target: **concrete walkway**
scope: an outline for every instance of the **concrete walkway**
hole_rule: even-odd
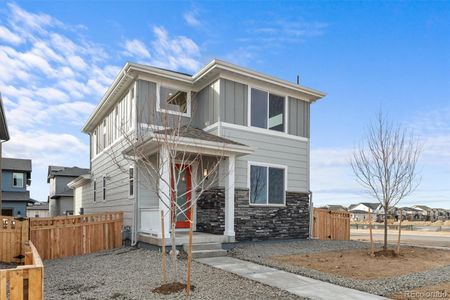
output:
[[[260,282],[264,284],[284,290],[296,295],[312,299],[319,299],[348,300],[352,299],[357,300],[386,299],[382,297],[356,290],[328,283],[302,276],[272,268],[230,257],[217,257],[213,258],[203,258],[195,260],[201,263],[230,272],[249,279]]]

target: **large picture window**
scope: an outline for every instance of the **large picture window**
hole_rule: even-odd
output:
[[[179,89],[163,86],[159,86],[159,110],[170,113],[185,115],[189,116],[190,106],[190,96],[188,92]]]
[[[24,174],[22,173],[13,173],[13,187],[17,187],[21,188],[24,187]]]
[[[283,132],[285,131],[285,97],[277,95],[256,89],[252,88],[250,98],[251,96],[251,106],[250,110],[251,114],[251,126]]]
[[[260,165],[250,165],[250,203],[257,205],[284,205],[285,201],[285,168]]]

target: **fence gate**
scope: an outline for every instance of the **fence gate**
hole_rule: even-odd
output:
[[[324,209],[320,209],[314,208],[313,219],[313,237],[322,240],[350,240],[350,214],[346,212],[335,212],[328,210]]]
[[[28,241],[29,237],[29,228],[28,230],[29,221],[25,219],[26,220],[20,220],[13,217],[5,216],[0,216],[0,262],[9,263],[19,263],[23,257],[23,253],[22,249],[23,245],[23,241]]]

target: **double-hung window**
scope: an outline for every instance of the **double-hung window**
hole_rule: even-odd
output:
[[[285,205],[286,167],[260,164],[249,164],[250,172],[250,204],[257,205]]]
[[[285,114],[286,108],[286,102],[285,97],[274,94],[264,91],[252,88],[250,98],[251,96],[251,105],[250,109],[251,117],[251,126],[256,127],[273,130],[276,131],[285,132],[286,124],[285,126],[286,120]]]
[[[23,188],[24,186],[24,173],[13,173],[13,182],[12,186],[14,187]]]
[[[185,116],[190,117],[191,101],[191,97],[189,92],[177,88],[160,85],[158,85],[157,106],[157,110],[163,112]]]

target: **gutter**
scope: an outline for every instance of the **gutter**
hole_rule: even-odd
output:
[[[314,239],[313,234],[314,219],[314,215],[313,210],[314,210],[313,201],[313,192],[311,191],[309,191],[309,216],[310,214],[309,221],[309,235],[308,239]]]

